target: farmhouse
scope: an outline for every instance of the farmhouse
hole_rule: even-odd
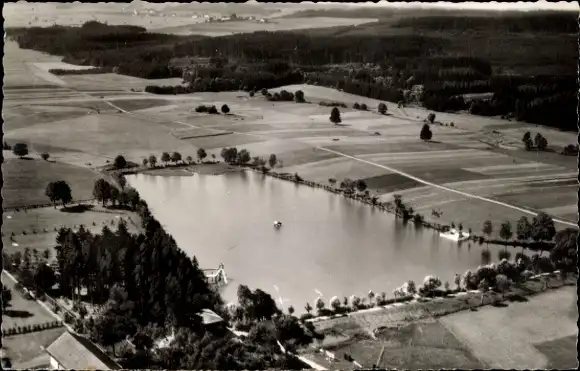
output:
[[[66,331],[45,350],[48,354],[50,358],[50,368],[54,370],[71,369],[87,369],[110,370],[121,369],[121,366],[110,358],[93,343],[83,336]]]

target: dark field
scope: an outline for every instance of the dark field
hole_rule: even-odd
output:
[[[50,203],[49,199],[44,194],[47,184],[52,181],[64,180],[70,185],[72,192],[73,200],[92,199],[92,191],[95,179],[99,178],[97,174],[88,169],[62,163],[57,163],[45,161],[37,159],[7,159],[2,166],[3,168],[4,183],[2,191],[4,201],[3,202],[3,207],[10,207]]]

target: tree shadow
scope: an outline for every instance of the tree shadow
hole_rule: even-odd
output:
[[[503,302],[494,302],[491,304],[493,307],[504,308],[509,306],[509,305]]]
[[[78,205],[71,206],[69,207],[65,207],[59,210],[62,212],[71,213],[82,213],[90,210],[94,208],[94,205],[88,205],[80,204]]]
[[[518,294],[514,294],[516,295],[511,295],[509,298],[508,296],[508,300],[512,302],[528,302],[528,300],[525,296]]]
[[[15,318],[29,318],[33,316],[33,314],[27,311],[20,310],[6,309],[3,314],[4,314],[7,316]]]

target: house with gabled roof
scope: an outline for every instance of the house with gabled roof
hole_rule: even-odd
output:
[[[108,356],[98,346],[82,335],[66,331],[49,346],[45,350],[48,354],[50,358],[50,365],[51,369],[56,370],[72,369],[79,370],[117,370],[123,368]]]

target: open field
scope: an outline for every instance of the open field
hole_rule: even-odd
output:
[[[34,300],[29,300],[25,298],[16,290],[14,281],[8,277],[5,273],[2,273],[2,283],[12,291],[12,298],[10,305],[2,315],[2,329],[31,325],[42,324],[49,322],[53,322],[57,319],[49,312],[41,306]]]
[[[15,27],[48,26],[55,23],[61,25],[81,25],[88,21],[94,20],[114,25],[130,24],[144,27],[154,32],[167,33],[186,35],[193,34],[211,36],[217,36],[245,32],[287,30],[357,25],[376,21],[376,18],[323,17],[292,17],[292,13],[305,8],[303,3],[299,8],[290,4],[277,4],[264,8],[263,3],[258,6],[242,4],[225,8],[219,4],[189,4],[185,7],[174,4],[111,4],[99,8],[89,4],[73,7],[58,7],[55,13],[55,8],[42,4],[14,4],[8,9],[4,8],[3,15],[6,21],[6,27]],[[232,12],[245,17],[254,16],[255,20],[204,23],[203,15],[210,15],[214,17],[230,16]],[[262,18],[273,18],[269,23],[258,22]],[[315,3],[309,7],[320,8]]]
[[[6,337],[1,341],[3,342],[4,356],[10,358],[14,369],[32,369],[37,368],[48,369],[50,365],[49,357],[42,347],[47,347],[57,339],[66,329],[62,327],[53,329]]]
[[[571,357],[576,352],[574,344],[569,341],[569,337],[577,337],[578,331],[576,324],[579,314],[571,315],[570,311],[576,308],[576,286],[563,288],[545,293],[539,296],[530,298],[529,302],[512,304],[505,308],[485,307],[475,313],[465,312],[457,313],[441,318],[441,322],[465,344],[471,349],[476,356],[492,368],[505,369],[540,369],[552,367],[558,369],[577,368],[577,361]],[[572,345],[574,350],[568,347],[557,350],[564,356],[559,359],[555,357],[555,352],[549,342],[562,341],[562,345]],[[526,315],[521,315],[525,311]]]
[[[53,249],[56,240],[57,230],[62,226],[73,229],[78,229],[81,224],[88,230],[94,233],[100,232],[105,225],[114,230],[121,219],[127,222],[127,229],[134,233],[138,231],[136,226],[128,219],[130,218],[136,223],[139,219],[135,212],[105,209],[95,202],[89,210],[80,213],[62,211],[62,208],[45,207],[23,211],[5,211],[3,215],[3,223],[2,227],[4,251],[8,253],[19,251],[23,252],[25,248],[36,249],[41,252],[48,248],[52,251],[52,258],[56,256]],[[13,232],[15,235],[11,241],[10,237]]]
[[[3,204],[5,208],[49,203],[50,201],[45,195],[45,189],[49,182],[54,181],[63,180],[67,182],[71,188],[72,192],[73,200],[83,200],[92,198],[92,191],[94,182],[99,175],[89,169],[67,164],[39,159],[37,154],[33,155],[37,158],[26,159],[10,158],[6,160],[2,166],[4,177],[4,183],[2,191],[4,199]]]
[[[448,368],[468,369],[483,368],[512,369],[575,368],[577,326],[576,285],[564,286],[556,280],[549,284],[557,287],[542,294],[542,283],[533,281],[527,282],[525,288],[513,288],[514,297],[497,306],[487,305],[500,299],[498,294],[486,294],[484,307],[479,307],[481,297],[479,293],[471,293],[449,298],[432,300],[424,303],[412,302],[340,318],[315,322],[315,327],[327,336],[321,345],[335,354],[338,362],[329,363],[318,352],[308,352],[305,356],[330,369],[342,369],[353,368],[342,360],[344,354],[348,354],[365,367],[369,368],[374,364],[381,368],[437,369]],[[533,291],[538,294],[527,298]],[[472,311],[466,310],[470,307],[477,308]],[[381,362],[377,362],[382,351]]]

